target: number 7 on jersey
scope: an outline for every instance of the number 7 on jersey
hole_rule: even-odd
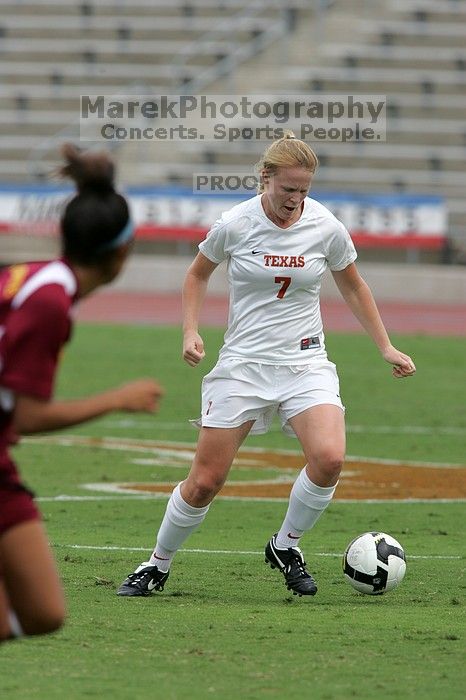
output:
[[[276,276],[274,282],[282,285],[279,290],[277,294],[277,298],[282,299],[291,283],[291,277],[280,276]]]

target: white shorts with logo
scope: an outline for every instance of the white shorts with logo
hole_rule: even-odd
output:
[[[235,428],[251,420],[255,422],[249,434],[262,434],[268,431],[276,413],[286,434],[295,437],[295,433],[288,421],[294,416],[313,406],[324,404],[336,405],[345,411],[340,398],[339,381],[335,365],[327,360],[318,360],[314,363],[299,366],[275,365],[246,361],[236,358],[227,358],[219,361],[212,371],[205,376],[202,383],[202,414],[199,419],[191,422],[198,427]]]

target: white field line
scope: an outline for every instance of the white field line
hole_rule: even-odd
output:
[[[97,437],[69,434],[71,435],[48,435],[32,437],[26,437],[22,439],[22,444],[51,444],[63,447],[83,447],[87,448],[153,454],[167,458],[175,458],[176,461],[186,459],[189,463],[193,459],[196,447],[194,443],[179,442],[160,440],[149,440],[108,436]],[[347,455],[346,460],[397,466],[402,465],[413,467],[432,467],[464,468],[464,466],[456,463],[443,463],[373,458],[355,455]],[[258,447],[245,447],[244,451],[257,454],[261,454],[273,452],[280,455],[302,455],[301,451]],[[242,449],[241,447],[238,455],[240,459]]]
[[[369,425],[347,424],[346,429],[348,433],[387,434],[415,434],[428,436],[433,434],[444,435],[466,435],[466,428],[461,426],[411,426]],[[184,429],[187,425],[189,421],[171,422],[152,421],[145,419],[103,419],[102,422],[106,427],[117,428],[136,428],[146,429],[154,431],[158,428],[166,430],[177,430]],[[269,432],[281,432],[280,426],[272,426]]]
[[[189,461],[170,462],[169,460],[160,458],[133,458],[129,460],[133,464],[144,466],[159,466],[186,470],[189,465],[191,460]],[[240,470],[250,470],[255,467],[263,467],[263,460],[249,460],[241,458],[240,464],[234,462],[234,468]],[[288,473],[293,474],[295,479],[296,472],[295,468],[278,467],[271,465],[266,467],[267,471],[277,472],[281,474]],[[348,471],[344,473],[348,476]]]
[[[351,425],[346,426],[347,432],[352,433],[383,434],[405,434],[430,435],[434,434],[443,435],[466,435],[466,428],[451,426],[439,426],[435,427],[419,426],[389,426],[383,425],[377,426]]]
[[[55,496],[47,496],[37,497],[35,500],[42,503],[61,502],[79,502],[133,500],[147,500],[168,499],[171,493],[155,493],[141,494],[141,492],[132,492],[125,489],[125,492],[114,491],[115,495],[107,496],[89,496],[69,495],[63,494]],[[442,504],[465,503],[466,499],[461,498],[455,499],[432,499],[409,498],[405,499],[334,499],[332,507],[339,504],[431,504]],[[243,496],[239,497],[233,496],[225,496],[217,495],[215,500],[259,502],[288,503],[289,498],[250,497]]]
[[[108,551],[152,552],[152,550],[145,547],[100,546],[92,545],[66,544],[54,543],[53,546],[59,548],[67,548],[85,550]],[[263,555],[263,551],[235,550],[216,550],[196,548],[183,548],[179,550],[182,553],[222,555],[247,555],[258,556]],[[406,559],[430,559],[453,560],[462,559],[462,555],[408,555]],[[312,552],[310,556],[330,557],[341,558],[344,553],[330,552]]]

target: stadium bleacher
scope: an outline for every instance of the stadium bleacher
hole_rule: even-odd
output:
[[[9,182],[43,181],[57,161],[57,145],[66,138],[78,138],[79,94],[177,94],[196,90],[211,94],[251,92],[265,94],[293,94],[387,94],[388,142],[374,144],[322,142],[316,145],[321,161],[318,185],[324,189],[348,189],[348,181],[355,192],[415,192],[445,195],[450,211],[450,233],[461,247],[466,247],[466,213],[462,198],[466,181],[463,164],[466,148],[464,113],[466,102],[466,52],[463,47],[466,7],[456,0],[405,0],[334,2],[242,0],[135,0],[108,0],[80,2],[73,0],[3,1],[0,23],[0,79],[0,179]],[[185,143],[129,145],[119,149],[126,165],[123,175],[127,184],[153,184],[167,182],[190,184],[193,172],[233,166],[249,168],[263,148],[263,144]]]
[[[51,168],[50,158],[56,157],[56,144],[66,136],[75,138],[80,94],[141,94],[178,94],[182,87],[205,74],[204,81],[217,74],[223,62],[224,71],[253,55],[281,32],[291,10],[280,2],[233,0],[205,0],[162,2],[158,0],[79,2],[75,0],[36,0],[29,2],[3,2],[0,24],[0,75],[2,80],[0,118],[0,131],[3,136],[25,137],[24,148],[15,149],[15,159],[9,152],[0,165],[0,175],[14,181],[46,174]],[[306,4],[301,0],[292,0],[291,7]]]

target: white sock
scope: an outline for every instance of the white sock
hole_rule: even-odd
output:
[[[298,547],[299,540],[304,532],[312,528],[322,513],[329,504],[337,486],[325,487],[316,486],[308,477],[304,467],[295,482],[291,491],[288,509],[282,525],[276,537],[276,543],[279,548]]]
[[[19,621],[15,613],[11,609],[7,611],[7,612],[10,629],[11,637],[16,638],[23,637],[24,633],[21,626]]]
[[[181,484],[177,484],[168,502],[164,517],[158,531],[155,549],[149,560],[149,565],[156,565],[160,571],[165,572],[169,570],[172,561],[177,551],[192,532],[194,532],[204,519],[208,511],[210,504],[200,508],[194,507],[185,502],[181,495],[180,488]]]

